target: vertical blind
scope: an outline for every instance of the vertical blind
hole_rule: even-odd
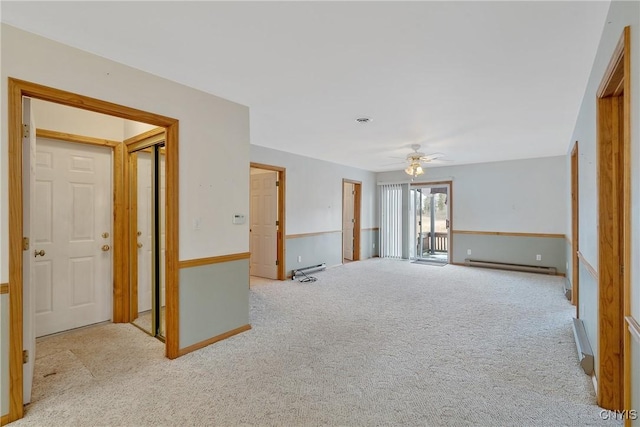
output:
[[[380,257],[402,258],[402,184],[385,184],[380,186],[381,216],[380,245]]]

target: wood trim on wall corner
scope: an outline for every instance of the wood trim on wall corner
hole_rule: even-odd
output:
[[[585,267],[591,276],[597,281],[599,276],[597,271],[586,259],[583,254],[579,251],[578,250],[577,254],[580,261]]]
[[[89,145],[111,147],[115,147],[122,143],[120,141],[98,138],[74,134],[65,133],[61,132],[37,128],[36,131],[36,137],[45,138],[69,142],[80,143]]]
[[[150,150],[154,146],[166,141],[165,128],[156,128],[125,140],[124,143],[127,149],[127,152],[131,153],[139,151],[145,151]],[[166,153],[166,147],[165,149],[165,155]]]
[[[317,232],[287,235],[285,239],[292,239],[308,237],[323,235],[328,234],[338,233],[342,233],[342,230],[335,230],[333,231]]]
[[[240,260],[249,259],[250,257],[250,252],[244,252],[242,253],[231,254],[213,257],[201,258],[197,259],[185,260],[179,262],[179,268],[181,269],[214,264],[223,263]]]
[[[514,232],[485,231],[476,231],[456,230],[452,230],[451,233],[454,234],[486,235],[504,236],[519,237],[549,238],[566,238],[565,234],[543,233],[536,233]]]
[[[9,292],[9,284],[7,283],[1,283],[0,286],[0,294],[8,294]]]
[[[358,181],[349,179],[343,178],[343,184],[345,183],[358,184],[362,185],[362,181]]]
[[[130,145],[160,135],[164,134],[166,128],[162,127],[158,127],[126,139],[123,141],[125,145],[129,146]]]
[[[633,316],[626,316],[625,319],[628,325],[629,332],[630,332],[632,337],[640,344],[640,325],[637,321]]]
[[[278,171],[282,172],[286,170],[286,168],[278,166],[263,164],[262,163],[250,162],[250,168],[263,169],[263,170]]]
[[[179,355],[182,356],[189,353],[205,347],[212,344],[231,337],[240,333],[247,331],[251,329],[251,324],[245,325],[227,332],[184,348],[179,350]]]

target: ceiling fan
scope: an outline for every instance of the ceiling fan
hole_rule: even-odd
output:
[[[427,155],[423,153],[418,151],[422,147],[418,144],[412,144],[411,147],[413,151],[406,156],[406,160],[409,164],[405,171],[409,175],[410,175],[414,178],[424,173],[424,168],[423,170],[422,164],[431,162],[444,156],[444,154],[440,153],[432,153]]]

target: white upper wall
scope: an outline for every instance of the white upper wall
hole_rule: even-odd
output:
[[[54,131],[117,141],[123,141],[125,119],[120,118],[44,101],[35,99],[31,102],[36,128],[50,130]]]
[[[414,182],[452,181],[452,230],[542,233],[564,234],[566,203],[565,199],[566,177],[566,166],[564,156],[543,158],[486,163],[446,167],[425,167],[425,174],[417,178]],[[404,171],[377,173],[377,182],[408,182],[410,178]]]
[[[233,213],[248,214],[249,162],[249,111],[247,107],[211,95],[17,29],[3,23],[1,42],[1,87],[6,89],[8,76],[179,119],[179,160],[179,206],[180,260],[248,252],[248,224],[232,225]],[[0,219],[0,282],[8,282],[8,177],[7,92],[2,90],[1,106],[0,183],[1,202]],[[200,218],[200,230],[194,230],[192,226],[195,218]]]
[[[124,124],[123,139],[127,139],[141,134],[155,128],[155,126],[144,123],[137,122],[126,120],[124,120]]]
[[[50,102],[34,99],[31,104],[34,115],[35,123],[37,128],[78,135],[110,140],[119,141],[138,135],[155,128],[155,126],[76,108]]]
[[[286,168],[286,228],[285,233],[288,235],[342,230],[342,179],[348,179],[362,182],[361,228],[372,228],[377,226],[377,214],[375,174],[371,172],[258,146],[251,145],[251,161]]]

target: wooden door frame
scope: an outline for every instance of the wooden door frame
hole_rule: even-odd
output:
[[[352,261],[359,261],[361,258],[361,244],[360,240],[361,236],[361,206],[362,182],[348,179],[342,179],[342,218],[344,214],[345,207],[344,202],[344,192],[345,184],[349,183],[354,185],[354,209],[353,254]],[[344,236],[341,243],[342,249],[342,261],[344,261]],[[344,235],[344,224],[342,230],[342,235]]]
[[[571,282],[572,286],[571,295],[571,304],[576,306],[576,318],[580,318],[579,307],[579,260],[578,256],[579,248],[579,145],[576,140],[571,152],[571,226],[572,232],[571,237],[571,255],[572,265]]]
[[[622,410],[630,404],[630,332],[625,328],[624,317],[630,315],[630,183],[630,97],[631,93],[630,78],[630,28],[626,27],[617,45],[597,92],[597,127],[598,223],[598,361],[597,401],[602,408],[613,410]]]
[[[284,237],[286,229],[286,206],[285,202],[286,194],[286,168],[277,166],[253,162],[250,162],[250,168],[254,168],[278,172],[277,173],[277,199],[278,203],[277,210],[278,225],[277,236],[277,260],[278,264],[277,275],[277,280],[286,280],[285,265],[285,256],[286,250]]]
[[[9,184],[8,194],[9,214],[9,404],[8,423],[24,417],[23,398],[23,301],[22,248],[23,228],[22,97],[28,97],[135,121],[142,122],[165,128],[167,140],[167,214],[166,231],[167,235],[166,284],[166,357],[173,358],[179,357],[178,292],[178,120],[57,89],[9,77],[8,82],[8,170]],[[127,271],[129,264],[128,214],[126,210],[128,171],[126,167],[126,151],[124,143],[114,147],[114,169],[120,172],[113,177],[114,198],[113,261],[114,270],[113,323],[127,322],[129,318],[129,297]]]
[[[129,248],[130,258],[129,281],[130,285],[129,322],[132,322],[138,318],[138,249],[137,245],[138,241],[137,230],[138,211],[137,206],[137,153],[140,151],[151,152],[151,147],[157,144],[165,141],[165,128],[158,127],[124,140],[123,142],[126,147],[127,155],[126,166],[129,172],[129,178],[125,185],[128,189],[129,196],[127,202],[129,213]]]
[[[448,218],[449,222],[448,235],[448,263],[451,264],[452,263],[453,245],[453,208],[453,181],[435,181],[431,182],[413,182],[409,184],[409,190],[413,187],[438,187],[447,186],[448,190],[448,199],[447,203],[448,207]]]

